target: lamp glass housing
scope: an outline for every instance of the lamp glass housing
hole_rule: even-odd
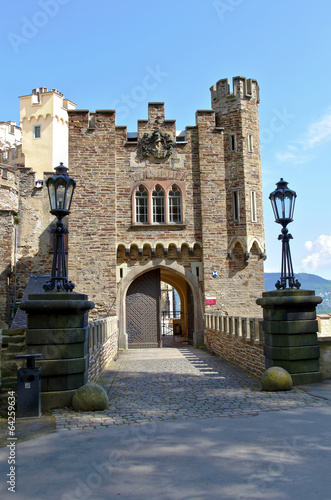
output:
[[[67,168],[62,163],[55,169],[56,173],[46,181],[46,185],[48,190],[49,198],[51,209],[51,213],[58,217],[62,217],[70,213],[70,208],[74,190],[76,184],[75,180],[70,177],[67,173]]]
[[[269,198],[270,198],[276,222],[286,226],[288,223],[293,221],[294,208],[295,204],[296,195],[295,191],[292,190],[287,187],[288,183],[282,179],[277,183],[277,189],[270,194]]]

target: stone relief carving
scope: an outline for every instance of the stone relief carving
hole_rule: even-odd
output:
[[[159,131],[155,131],[151,134],[145,133],[138,143],[137,150],[137,158],[141,161],[148,159],[161,160],[168,158],[172,154],[173,148],[173,142],[170,134]]]

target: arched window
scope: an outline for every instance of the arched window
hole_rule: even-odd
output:
[[[152,194],[153,210],[153,223],[165,223],[165,213],[164,192],[160,185],[156,185],[156,186]]]
[[[172,223],[180,223],[181,221],[181,193],[179,189],[176,185],[173,185],[170,191],[169,192],[169,222]]]
[[[136,223],[147,224],[148,222],[148,194],[146,188],[142,185],[141,184],[135,194],[136,216]]]

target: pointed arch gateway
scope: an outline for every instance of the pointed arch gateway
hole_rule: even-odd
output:
[[[160,264],[154,265],[150,262],[144,266],[144,270],[135,267],[121,280],[118,297],[119,334],[119,348],[162,347],[161,312],[161,282],[165,282],[176,289],[180,298],[181,308],[181,316],[177,319],[181,326],[183,337],[187,337],[188,343],[196,347],[203,345],[204,339],[202,302],[201,292],[197,278],[186,268],[177,264],[169,266]]]

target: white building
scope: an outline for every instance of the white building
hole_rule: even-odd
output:
[[[15,121],[9,121],[5,122],[1,121],[0,124],[0,150],[3,151],[16,147],[22,143],[22,131],[20,126],[17,126]]]
[[[20,97],[20,117],[22,128],[22,140],[23,152],[25,156],[25,166],[31,169],[37,173],[37,179],[43,179],[43,172],[51,172],[61,162],[68,166],[68,110],[74,110],[77,105],[65,98],[63,94],[56,89],[49,90],[45,87],[32,89],[32,94]]]

